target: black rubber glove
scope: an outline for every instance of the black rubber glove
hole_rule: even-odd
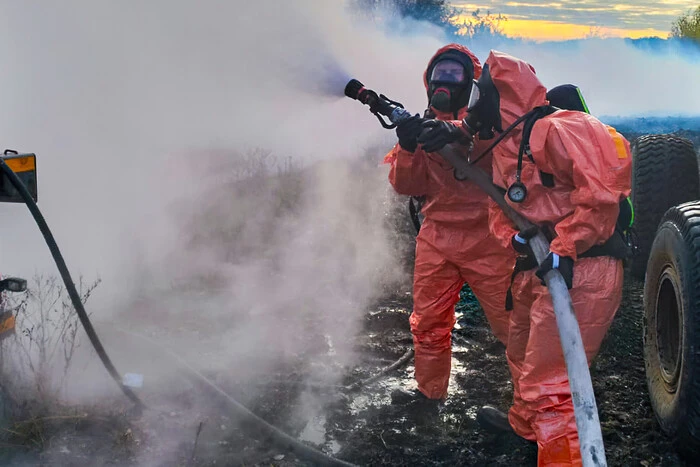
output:
[[[418,143],[422,145],[422,149],[426,152],[434,152],[443,148],[447,145],[458,141],[466,143],[471,141],[471,136],[460,127],[450,122],[437,120],[427,120],[422,123],[424,130],[418,138]]]
[[[521,231],[512,237],[511,244],[515,251],[522,255],[529,255],[534,256],[530,246],[529,245],[529,240],[537,234],[539,230],[537,226],[534,225]]]
[[[415,152],[418,144],[417,139],[423,129],[421,125],[424,120],[417,114],[409,118],[400,122],[396,128],[396,132],[401,148],[410,152]]]
[[[536,272],[537,277],[541,279],[544,286],[544,277],[548,272],[554,269],[558,269],[564,279],[568,289],[572,289],[573,276],[574,260],[570,257],[562,257],[554,253],[550,252],[540,266]]]

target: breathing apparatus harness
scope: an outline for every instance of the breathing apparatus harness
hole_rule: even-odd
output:
[[[505,193],[509,200],[515,203],[522,203],[527,196],[527,190],[521,179],[524,155],[526,155],[531,162],[535,163],[529,144],[531,133],[536,121],[561,109],[551,105],[545,105],[536,107],[520,117],[500,134],[492,144],[470,163],[475,163],[487,155],[514,129],[524,121],[522,138],[519,146],[516,179],[508,188]],[[619,214],[613,235],[602,245],[596,245],[578,256],[582,258],[587,258],[608,256],[625,261],[629,260],[637,252],[637,240],[633,228],[634,214],[631,201],[629,196],[619,203]],[[506,296],[505,310],[511,311],[513,307],[512,285],[516,276],[520,273],[537,267],[537,262],[530,255],[521,255],[517,259]],[[553,175],[539,170],[542,185],[549,188],[555,187]],[[549,229],[542,229],[548,240],[552,241],[553,233]],[[456,172],[455,177],[459,179]]]
[[[506,190],[506,195],[511,202],[522,203],[527,196],[527,190],[521,179],[524,155],[533,163],[535,163],[529,143],[532,130],[536,121],[561,109],[551,105],[545,105],[536,107],[519,118],[498,136],[498,138],[471,163],[475,163],[490,152],[520,123],[524,122],[522,138],[519,146],[516,179]],[[628,197],[619,203],[619,214],[613,235],[602,245],[596,245],[578,256],[582,258],[587,258],[608,256],[625,261],[629,260],[637,251],[636,235],[633,229],[634,214],[630,198]],[[510,286],[507,291],[505,309],[510,312],[513,308],[512,284],[518,273],[537,268],[537,263],[530,255],[518,256],[511,278]],[[549,188],[555,187],[553,175],[539,170],[542,185]],[[545,235],[550,242],[553,236],[551,231],[544,229]]]
[[[556,108],[549,106],[541,106],[533,109],[520,117],[496,137],[494,141],[475,158],[469,161],[471,165],[478,162],[486,156],[499,144],[519,125],[525,121],[529,124],[530,132],[536,120],[557,110]],[[471,134],[477,133],[463,121],[462,123],[466,130]],[[540,109],[552,107],[553,111],[537,116],[537,114],[544,111]],[[455,173],[455,177],[459,180],[465,180],[465,176]],[[519,155],[519,169],[522,165],[522,151]],[[519,179],[519,174],[515,176]],[[528,152],[529,150],[529,143],[528,145]],[[521,151],[525,149],[522,147]]]
[[[507,190],[507,195],[510,200],[515,203],[520,203],[524,201],[527,195],[527,190],[525,186],[521,181],[523,159],[523,155],[527,155],[531,162],[534,162],[529,142],[530,136],[535,123],[539,119],[553,113],[558,109],[552,106],[547,105],[538,107],[529,112],[531,115],[524,120],[523,132],[518,154],[518,163],[516,173],[516,180]],[[543,186],[553,186],[553,179],[551,174],[546,174],[540,170],[542,178]]]
[[[534,164],[535,162],[530,147],[530,138],[535,122],[541,118],[548,116],[561,109],[551,105],[545,105],[536,107],[519,118],[499,135],[497,139],[476,158],[471,163],[475,163],[490,152],[520,123],[524,122],[522,137],[519,148],[515,182],[510,185],[506,191],[509,200],[515,203],[522,203],[527,196],[527,190],[521,179],[524,155]],[[634,220],[634,214],[631,201],[628,196],[619,203],[619,214],[613,236],[604,245],[596,245],[579,256],[584,257],[612,256],[619,259],[628,260],[637,250],[637,244],[635,232],[632,228]],[[539,170],[542,185],[550,189],[555,185],[553,175]]]

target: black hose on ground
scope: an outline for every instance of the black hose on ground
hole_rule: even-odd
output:
[[[402,355],[397,361],[382,369],[376,374],[364,380],[356,382],[351,385],[346,386],[346,391],[355,391],[382,378],[390,372],[402,367],[409,362],[414,355],[414,350],[411,348]]]
[[[364,387],[381,379],[389,373],[402,367],[407,364],[414,356],[414,349],[410,348],[395,362],[383,368],[376,374],[364,380],[349,385],[342,388],[346,391],[356,391]],[[452,339],[466,344],[473,345],[474,343],[470,340],[463,337],[453,335]]]
[[[353,467],[354,464],[331,457],[303,443],[262,419],[240,403],[221,388],[188,363],[178,355],[152,339],[137,333],[113,326],[112,329],[140,339],[149,343],[181,365],[194,379],[205,384],[211,391],[220,396],[232,407],[237,414],[247,421],[253,423],[256,427],[270,436],[279,447],[289,450],[303,459],[316,463],[316,465]]]
[[[118,372],[106,352],[84,308],[77,290],[60,251],[50,230],[37,205],[26,187],[12,169],[0,157],[0,168],[18,192],[27,206],[41,232],[54,259],[72,303],[77,313],[81,323],[90,341],[107,371],[127,397],[140,409],[144,407],[143,403],[130,388],[124,385]]]
[[[0,169],[8,178],[23,199],[39,228],[47,244],[60,273],[72,303],[87,334],[90,341],[108,372],[128,398],[140,409],[147,407],[131,389],[123,384],[119,374],[106,352],[85,310],[79,295],[61,253],[49,228],[37,205],[26,187],[10,167],[0,157]],[[303,458],[325,466],[355,466],[353,464],[333,458],[300,442],[258,417],[195,369],[185,362],[175,354],[161,347],[165,351],[184,366],[189,372],[226,400],[240,414],[266,432],[276,441],[278,445],[291,451]],[[152,340],[131,332],[120,330],[124,332],[139,337],[157,345]]]

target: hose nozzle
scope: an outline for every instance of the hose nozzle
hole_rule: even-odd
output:
[[[393,101],[382,94],[378,95],[375,91],[365,88],[363,84],[357,79],[351,79],[346,86],[344,92],[346,96],[358,101],[369,107],[371,112],[376,116],[384,128],[390,129],[395,127],[403,119],[410,117],[409,113],[405,111],[400,103]],[[387,123],[381,116],[387,117],[391,123]]]
[[[345,88],[344,93],[347,97],[354,99],[358,99],[360,93],[364,86],[359,80],[355,79],[351,79],[347,84]]]

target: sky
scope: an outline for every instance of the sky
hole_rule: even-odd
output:
[[[630,1],[614,0],[610,1],[598,0],[547,0],[543,1],[527,0],[521,1],[503,0],[481,1],[467,1],[453,0],[454,6],[465,9],[465,18],[478,9],[483,13],[488,12],[505,15],[508,19],[501,23],[505,34],[514,37],[523,37],[538,40],[563,40],[581,38],[596,35],[607,37],[668,37],[673,22],[677,17],[700,5],[699,0],[642,0]]]

